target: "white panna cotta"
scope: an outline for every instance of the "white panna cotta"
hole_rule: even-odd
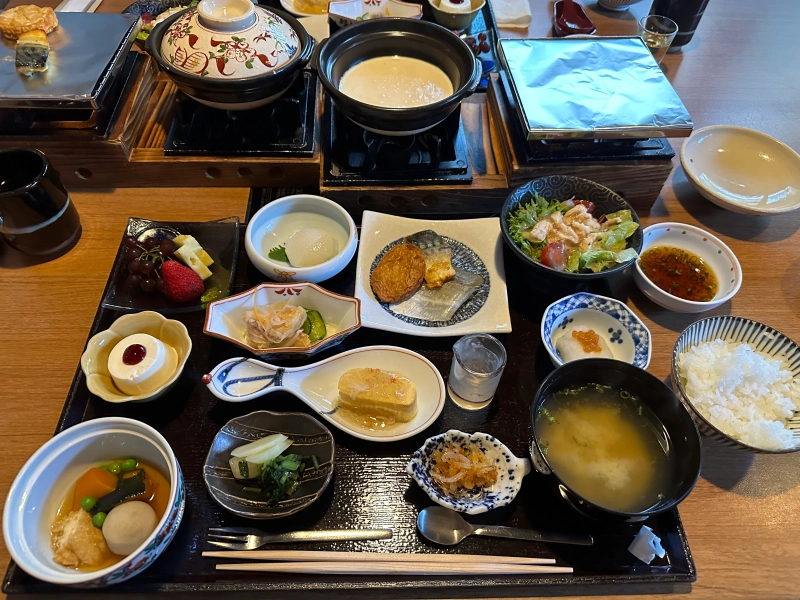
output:
[[[152,392],[165,383],[175,372],[177,365],[177,354],[175,350],[151,335],[140,333],[136,333],[123,339],[110,351],[108,362],[108,370],[115,384],[123,393],[135,396]]]
[[[455,13],[463,13],[470,12],[472,9],[471,0],[440,0],[438,8],[444,12]]]

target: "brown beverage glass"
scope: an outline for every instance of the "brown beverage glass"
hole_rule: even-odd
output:
[[[22,252],[33,255],[53,258],[66,252],[74,246],[81,234],[80,219],[67,191],[62,184],[58,174],[41,151],[30,148],[13,148],[0,151],[0,236],[11,246]]]

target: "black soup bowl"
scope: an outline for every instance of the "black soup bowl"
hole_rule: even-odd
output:
[[[480,64],[464,41],[447,29],[431,22],[402,18],[382,18],[369,20],[344,28],[320,44],[317,60],[317,72],[320,80],[338,110],[361,127],[376,133],[393,136],[409,135],[425,131],[447,118],[460,104],[462,100],[472,94],[480,81],[482,70]],[[410,108],[387,108],[364,103],[347,96],[339,90],[340,80],[347,70],[360,62],[382,56],[401,56],[419,59],[440,68],[452,81],[454,93],[446,98],[427,105]]]
[[[551,475],[557,479],[562,497],[580,512],[588,516],[609,521],[621,521],[636,522],[671,509],[687,497],[694,487],[699,476],[701,465],[701,443],[698,431],[688,411],[669,387],[649,373],[628,363],[610,359],[591,358],[569,362],[556,369],[546,377],[536,394],[531,405],[531,415],[533,436],[530,450],[536,470],[545,475]],[[580,495],[567,485],[548,461],[547,453],[540,441],[537,426],[537,415],[542,404],[550,395],[567,387],[598,383],[622,390],[639,397],[640,402],[652,411],[661,423],[673,457],[669,463],[672,469],[660,499],[655,505],[640,512],[622,512],[603,507]]]
[[[632,264],[633,260],[620,264],[596,273],[570,273],[551,268],[533,259],[520,249],[511,237],[508,221],[510,215],[522,204],[528,204],[535,193],[547,200],[589,200],[596,206],[593,215],[597,219],[603,215],[626,209],[631,211],[632,220],[640,226],[627,240],[628,246],[640,254],[643,244],[642,226],[638,216],[632,208],[621,196],[609,189],[593,181],[578,177],[560,175],[537,178],[513,190],[506,200],[501,210],[501,223],[502,237],[513,253],[527,269],[537,275],[552,279],[557,278],[577,282],[603,278],[623,270]]]

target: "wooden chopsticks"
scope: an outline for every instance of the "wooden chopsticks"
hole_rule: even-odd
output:
[[[475,555],[407,554],[363,552],[255,550],[251,551],[203,551],[203,557],[276,561],[274,562],[217,564],[217,570],[282,573],[357,575],[361,574],[382,575],[456,575],[489,574],[505,575],[516,574],[568,574],[573,572],[571,567],[555,566],[555,559]]]

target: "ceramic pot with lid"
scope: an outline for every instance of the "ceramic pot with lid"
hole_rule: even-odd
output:
[[[278,98],[289,88],[310,58],[315,44],[314,40],[294,17],[281,11],[254,6],[250,0],[202,0],[197,7],[177,13],[155,27],[146,41],[146,49],[177,87],[194,99],[211,107],[229,110],[246,110],[267,104]]]

